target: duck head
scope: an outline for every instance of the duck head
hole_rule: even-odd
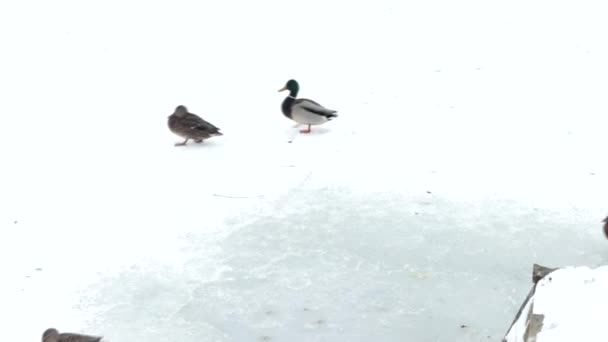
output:
[[[54,342],[58,341],[59,337],[59,333],[57,329],[53,328],[48,328],[50,329],[45,330],[42,337],[42,342]]]
[[[298,93],[299,89],[299,85],[297,81],[293,79],[292,79],[288,81],[287,82],[284,87],[279,90],[279,92],[286,90],[289,90],[290,92],[290,96],[296,97]]]
[[[189,113],[188,112],[187,108],[183,105],[180,105],[175,108],[174,115],[176,115],[178,117],[182,117],[187,116],[185,115]]]

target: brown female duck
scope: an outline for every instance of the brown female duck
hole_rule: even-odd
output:
[[[74,333],[59,333],[57,329],[53,328],[48,328],[50,329],[45,330],[42,337],[42,342],[100,342],[102,338],[101,336],[93,336]]]
[[[191,139],[200,144],[204,140],[214,136],[219,136],[223,135],[219,128],[204,120],[196,114],[190,113],[186,107],[182,105],[178,105],[173,114],[168,117],[168,127],[173,133],[185,139],[185,141],[181,143],[175,143],[175,146],[184,146]]]

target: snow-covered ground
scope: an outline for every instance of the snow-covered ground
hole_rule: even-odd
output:
[[[527,302],[523,312],[505,338],[508,342],[523,341],[528,328],[529,336],[535,336],[537,342],[560,342],[575,341],[602,342],[607,340],[608,336],[603,319],[608,301],[606,294],[606,288],[608,284],[608,266],[604,266],[593,269],[585,266],[579,267],[568,267],[556,270],[539,281],[532,298]],[[537,315],[538,323],[532,324],[531,314]]]
[[[601,2],[376,1],[332,2],[250,1],[199,2],[191,1],[31,1],[0,2],[0,159],[0,318],[5,340],[37,340],[46,327],[104,335],[112,341],[496,341],[503,337],[529,288],[532,262],[553,266],[606,264],[608,255],[600,221],[607,214],[608,161],[605,157],[608,81],[608,26]],[[302,136],[279,111],[285,94],[276,92],[290,77],[300,81],[301,94],[339,112],[339,118]],[[178,138],[167,131],[166,118],[179,103],[221,128],[225,135],[196,146],[173,147]]]

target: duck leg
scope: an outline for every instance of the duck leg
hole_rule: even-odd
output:
[[[202,143],[203,141],[203,139],[197,139],[193,141],[195,141],[195,143]]]
[[[307,129],[303,130],[300,130],[301,133],[310,133],[311,131],[311,125],[309,124]]]
[[[180,143],[175,143],[174,146],[182,146],[186,145],[189,139],[190,138],[186,138],[184,142]]]

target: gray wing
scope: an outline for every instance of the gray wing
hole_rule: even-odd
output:
[[[198,116],[194,114],[189,114],[183,118],[185,119],[182,122],[182,123],[192,129],[196,129],[201,130],[212,133],[219,133],[219,128],[204,120]]]
[[[297,106],[303,109],[316,114],[328,117],[335,117],[337,112],[337,111],[326,108],[314,101],[307,99],[298,99],[294,102],[294,106]]]

